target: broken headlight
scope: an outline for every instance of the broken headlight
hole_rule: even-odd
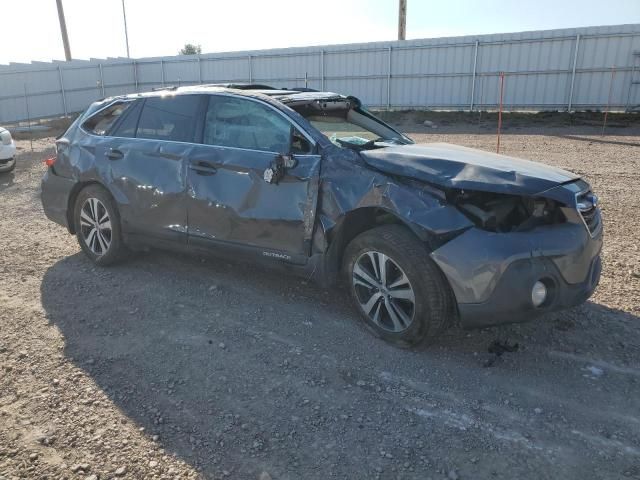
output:
[[[12,143],[12,139],[11,135],[9,131],[0,127],[0,142],[4,145],[9,145]]]
[[[449,198],[457,207],[461,211],[479,227],[485,230],[497,232],[503,232],[526,231],[542,225],[556,224],[564,222],[565,218],[558,203],[553,200],[537,197],[530,197],[484,192],[471,192],[461,190],[450,193]]]

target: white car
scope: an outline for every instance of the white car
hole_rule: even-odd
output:
[[[2,127],[0,127],[0,173],[4,173],[12,171],[15,167],[15,160],[16,146],[9,131]]]

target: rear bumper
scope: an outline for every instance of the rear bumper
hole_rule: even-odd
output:
[[[68,222],[67,209],[71,193],[75,184],[75,180],[55,175],[49,168],[43,178],[41,184],[41,200],[44,212],[47,217],[54,222],[66,227],[71,231]]]
[[[433,258],[447,277],[457,300],[461,326],[470,328],[531,320],[545,313],[575,306],[587,300],[594,291],[599,281],[601,269],[602,228],[593,237],[582,223],[565,223],[528,232],[498,234],[477,229],[471,229],[432,253]],[[539,308],[534,306],[531,297],[532,287],[539,280],[547,286],[548,298]]]

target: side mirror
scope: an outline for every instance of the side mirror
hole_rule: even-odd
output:
[[[265,170],[263,177],[266,183],[277,184],[284,176],[287,170],[297,167],[298,161],[293,154],[293,144],[295,137],[295,128],[291,125],[289,132],[288,151],[282,154],[278,154],[271,163],[270,167]]]
[[[287,170],[296,167],[298,163],[297,159],[292,155],[288,155],[278,154],[271,163],[270,167],[265,170],[263,176],[264,179],[267,183],[276,184],[283,178]]]

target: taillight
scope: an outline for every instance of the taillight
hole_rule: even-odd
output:
[[[47,158],[44,162],[47,167],[53,167],[54,163],[55,164],[57,157],[49,157],[51,158]]]

